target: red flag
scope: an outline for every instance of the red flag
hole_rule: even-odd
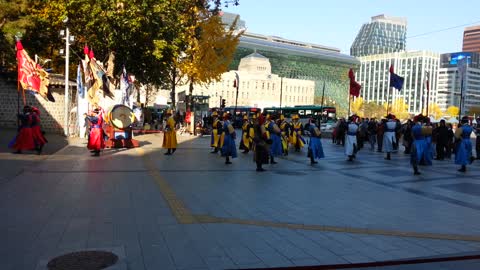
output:
[[[16,44],[17,51],[18,75],[18,80],[24,90],[31,90],[38,93],[43,97],[47,99],[48,91],[48,87],[49,81],[48,74],[43,68],[30,58],[28,54],[24,49],[19,39]]]
[[[350,69],[349,71],[350,85],[350,95],[357,97],[361,94],[360,93],[361,85],[357,82],[355,80],[355,76],[353,70],[354,69]]]

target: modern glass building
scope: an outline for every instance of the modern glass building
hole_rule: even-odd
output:
[[[247,32],[242,36],[233,60],[230,66],[230,70],[237,70],[241,59],[256,52],[269,59],[271,66],[271,73],[287,79],[306,80],[314,82],[314,103],[320,104],[321,97],[323,93],[326,99],[333,100],[339,111],[348,111],[348,97],[349,87],[348,70],[359,66],[360,62],[354,57],[340,53],[339,49],[331,47],[297,41],[290,40],[278,37],[249,33]]]
[[[406,18],[386,16],[382,14],[371,18],[371,22],[367,23],[362,26],[351,47],[350,52],[351,56],[363,56],[381,54],[404,51],[406,48],[406,36],[407,22]]]
[[[453,106],[460,107],[460,99],[463,93],[464,100],[462,107],[462,114],[468,114],[472,107],[480,108],[480,53],[466,52],[458,52],[456,53],[452,53],[442,54],[440,58],[440,68],[438,74],[438,86],[437,103],[442,110],[446,110],[448,107]],[[462,63],[464,66],[464,74],[461,73],[462,67],[461,69]],[[461,91],[462,83],[463,78],[463,92]]]
[[[426,106],[427,93],[426,84],[427,77],[430,85],[429,104],[436,102],[437,76],[440,56],[436,53],[425,51],[412,51],[410,52],[400,52],[385,54],[372,55],[360,57],[361,65],[356,74],[357,81],[362,85],[361,94],[365,101],[370,102],[372,101],[378,104],[382,104],[402,97],[407,104],[409,113],[416,114],[420,113]],[[395,73],[400,76],[404,77],[404,84],[402,90],[390,89],[390,78],[389,67],[393,64]]]

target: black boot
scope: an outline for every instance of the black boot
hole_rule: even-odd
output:
[[[413,166],[414,171],[414,175],[420,175],[421,174],[418,169],[418,166],[414,165],[416,166]]]
[[[218,153],[218,151],[219,151],[217,147],[215,148],[214,149],[211,153],[215,153],[213,154]]]
[[[348,156],[348,161],[352,162],[353,160],[353,156]]]
[[[466,172],[466,165],[462,165],[460,169],[457,171],[462,172]]]
[[[390,152],[387,152],[387,157],[384,159],[388,160],[391,160],[391,156]]]
[[[170,147],[165,154],[164,152],[164,155],[171,155],[171,152]]]
[[[261,163],[257,163],[257,166],[256,171],[258,172],[262,172],[266,170],[262,168],[262,164]]]
[[[228,156],[226,158],[225,164],[232,164],[232,162],[230,162],[230,160]]]
[[[271,155],[270,164],[276,164],[278,163],[274,161],[274,157],[272,156]]]
[[[97,150],[95,151],[93,156],[100,156],[100,150]]]
[[[171,150],[171,154],[173,154],[176,150],[176,148],[172,148]]]

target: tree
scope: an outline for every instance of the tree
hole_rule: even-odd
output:
[[[360,117],[364,117],[364,113],[363,108],[364,101],[362,97],[358,97],[351,101],[351,109],[350,109],[352,114],[355,114],[359,116]]]
[[[429,116],[433,116],[435,119],[439,119],[444,115],[443,111],[442,111],[437,103],[432,103],[428,105],[429,112]],[[425,114],[423,115],[426,115],[426,111]],[[458,116],[458,111],[457,114]]]
[[[479,116],[480,114],[480,106],[473,106],[469,108],[469,113],[470,115],[474,115]]]
[[[398,98],[394,100],[391,105],[391,113],[393,114],[398,118],[403,120],[409,118],[408,107],[408,106],[403,98]]]
[[[449,106],[446,111],[446,114],[451,117],[458,117],[459,112],[459,108],[455,106]]]

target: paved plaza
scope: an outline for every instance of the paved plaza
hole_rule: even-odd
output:
[[[160,269],[236,269],[365,263],[422,258],[480,255],[480,161],[470,165],[466,173],[457,172],[458,167],[452,160],[434,161],[434,167],[420,167],[422,175],[414,176],[407,156],[400,152],[392,155],[392,161],[384,160],[383,154],[363,148],[354,163],[347,162],[341,147],[326,139],[322,140],[326,157],[311,167],[305,150],[278,159],[278,164],[265,166],[266,172],[256,172],[251,153],[238,155],[231,165],[225,165],[222,157],[210,153],[210,137],[179,136],[181,143],[173,156],[165,156],[161,147],[162,133],[137,136],[142,146],[134,149],[106,149],[98,159],[86,150],[86,140],[51,137],[44,154],[39,156],[32,153],[13,155],[5,148],[8,138],[5,133],[1,136],[0,161],[0,240],[0,270],[46,270],[48,260],[68,252],[83,250],[110,250],[121,258],[111,269],[149,270]],[[356,269],[408,270],[419,269],[480,269],[480,259]]]

